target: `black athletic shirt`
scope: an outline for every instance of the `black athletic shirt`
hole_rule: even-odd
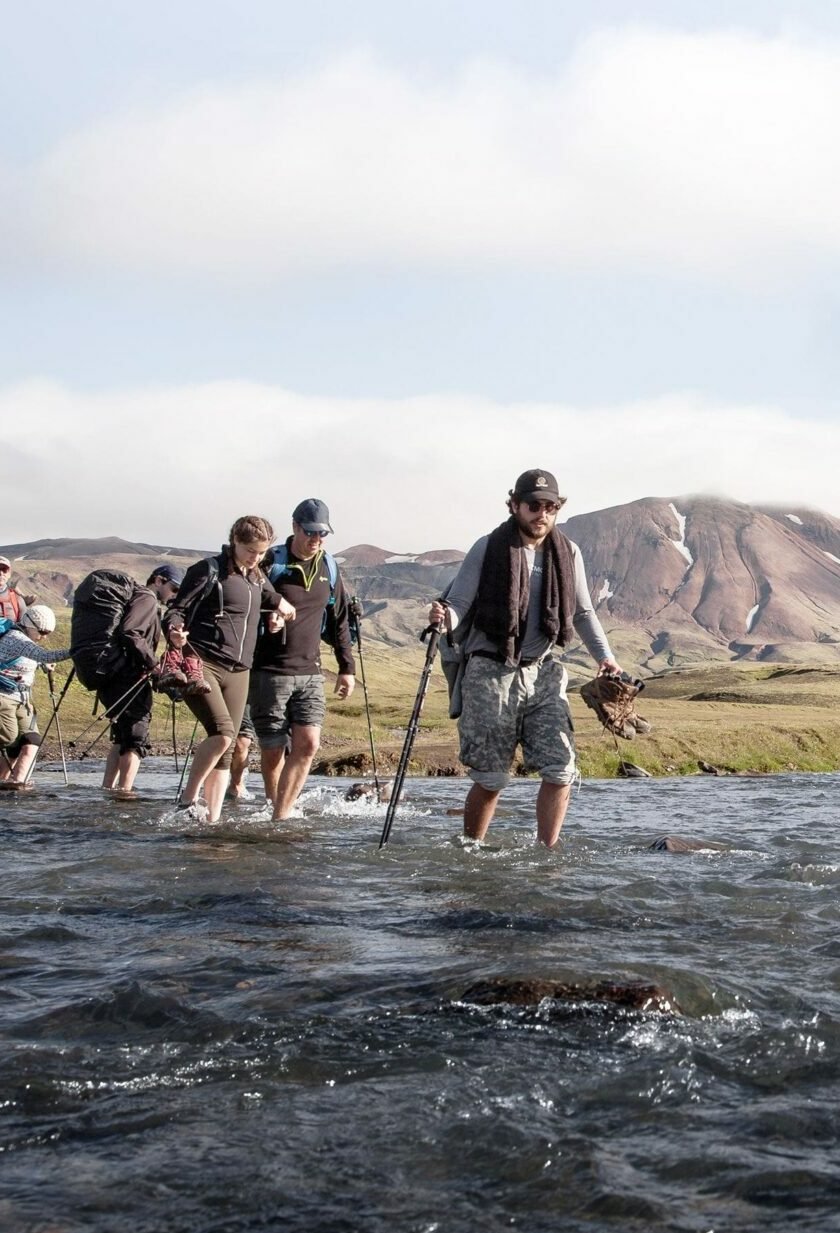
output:
[[[287,542],[288,559],[285,574],[273,583],[279,593],[296,608],[296,619],[285,626],[285,642],[281,634],[259,633],[253,668],[285,675],[312,675],[321,673],[322,629],[325,611],[330,603],[331,591],[328,566],[322,551],[311,561],[302,562],[292,555],[291,536]],[[339,674],[355,675],[355,665],[351,649],[348,602],[339,572],[336,581],[331,626],[335,632],[335,651]]]

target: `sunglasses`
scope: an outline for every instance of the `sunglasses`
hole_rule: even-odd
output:
[[[5,573],[10,572],[10,567],[5,565],[0,565],[0,572]]]
[[[320,540],[325,538],[331,533],[327,530],[309,531],[303,528],[305,535],[310,538],[318,537]]]
[[[543,510],[549,514],[559,512],[562,507],[562,503],[558,503],[546,501],[532,500],[524,503],[531,514],[535,514]]]

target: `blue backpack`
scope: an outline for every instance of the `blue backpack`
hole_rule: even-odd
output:
[[[2,643],[0,643],[0,693],[17,693],[19,688],[19,682],[5,675],[8,670],[13,668],[21,656],[17,656],[12,660],[4,662],[2,654]],[[0,639],[14,627],[16,623],[12,618],[5,617],[0,619]]]

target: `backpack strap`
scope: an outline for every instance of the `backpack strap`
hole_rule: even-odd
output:
[[[201,604],[216,590],[218,603],[218,619],[224,615],[224,598],[222,584],[220,576],[220,567],[218,555],[205,558],[208,570],[207,577],[201,590],[192,605],[190,612],[190,619],[188,623],[185,619],[185,626],[189,626],[194,618]]]
[[[324,556],[326,561],[330,583],[331,596],[330,603],[335,605],[335,592],[338,575],[338,568],[336,560],[330,553],[325,551]]]

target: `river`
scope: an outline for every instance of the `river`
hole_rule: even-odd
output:
[[[342,799],[347,780],[309,780],[300,816],[277,832],[256,806],[231,809],[219,826],[186,829],[172,807],[172,768],[154,759],[142,769],[136,803],[102,801],[95,767],[45,767],[32,794],[0,797],[4,873],[0,909],[0,1227],[7,1233],[238,1233],[261,1229],[337,1233],[469,1233],[508,1230],[829,1230],[840,1224],[840,905],[840,775],[589,781],[576,793],[559,849],[549,853],[533,844],[534,782],[514,781],[484,846],[462,843],[456,809],[467,791],[465,780],[411,779],[387,848],[378,850],[384,807]],[[477,979],[551,979],[578,986],[599,980],[656,982],[680,1005],[679,1015],[629,1011],[590,1000],[546,999],[532,1006],[479,1004],[465,995]],[[648,848],[663,833],[715,840],[725,848],[675,856]]]

